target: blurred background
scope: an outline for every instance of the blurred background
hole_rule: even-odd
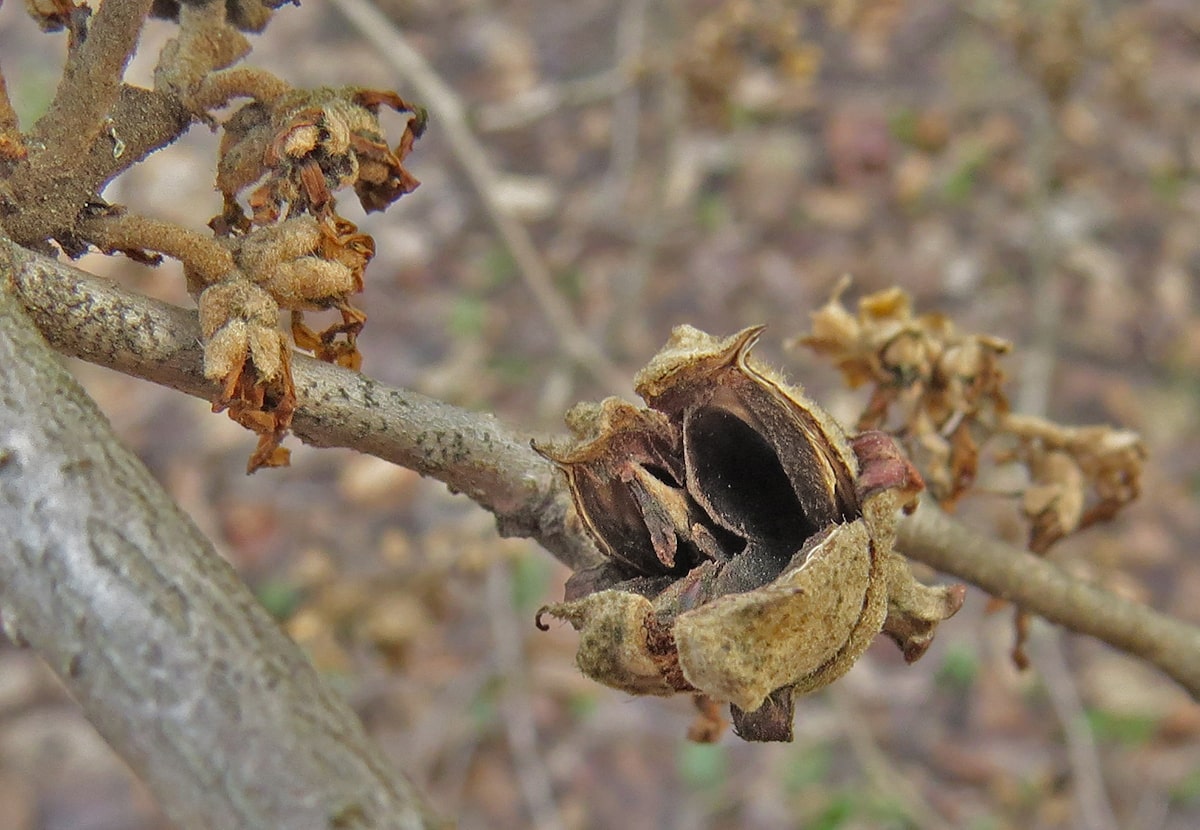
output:
[[[1200,624],[1200,7],[1190,0],[997,0],[993,2],[650,0],[381,0],[377,5],[463,103],[487,177],[470,176],[435,114],[406,165],[423,183],[385,213],[364,217],[349,197],[339,207],[378,241],[361,304],[370,316],[361,340],[367,374],[497,416],[528,433],[557,433],[568,405],[617,392],[597,367],[571,363],[514,250],[495,232],[495,213],[518,219],[582,333],[630,379],[681,321],[721,334],[767,322],[761,353],[848,423],[866,400],[811,354],[783,350],[844,273],[854,277],[847,299],[896,284],[912,293],[918,311],[945,311],[964,329],[1010,338],[1010,395],[1016,406],[1069,423],[1110,422],[1140,431],[1150,449],[1144,496],[1114,521],[1059,544],[1050,555],[1067,570]],[[1030,671],[1011,666],[1011,613],[986,614],[987,596],[975,589],[920,663],[907,667],[891,642],[879,642],[843,681],[800,702],[792,745],[688,744],[683,736],[694,713],[689,699],[637,700],[590,683],[572,667],[576,639],[569,627],[534,630],[535,608],[559,597],[567,572],[531,541],[498,539],[490,515],[415,474],[351,452],[293,447],[292,467],[243,475],[254,438],[201,402],[85,364],[73,367],[122,435],[357,710],[388,753],[461,828],[1173,828],[1200,827],[1200,708],[1167,678],[1101,644],[1035,624]],[[16,830],[147,830],[169,826],[34,654],[0,645],[0,827]],[[350,84],[385,89],[428,104],[329,0],[279,11],[249,59],[298,85]],[[212,183],[217,137],[201,126],[113,184],[107,198],[199,230],[221,207]],[[0,9],[0,62],[26,127],[51,99],[64,47],[10,3]],[[91,256],[82,265],[142,292],[190,307],[177,263],[153,269]],[[987,493],[967,498],[959,513],[982,530],[1021,544],[1025,534],[1010,497]],[[172,24],[151,22],[129,76],[146,85]]]

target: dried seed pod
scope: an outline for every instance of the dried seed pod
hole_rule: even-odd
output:
[[[689,493],[724,527],[748,539],[793,552],[808,538],[831,523],[854,518],[860,512],[853,484],[858,467],[839,426],[794,388],[748,357],[763,328],[754,326],[722,341],[689,326],[676,327],[665,349],[635,378],[635,388],[651,407],[663,412],[682,426]]]
[[[930,589],[914,581],[903,558],[893,552],[896,511],[913,506],[921,479],[887,434],[867,432],[850,442],[829,415],[748,356],[761,326],[722,340],[681,325],[666,346],[636,378],[635,386],[652,410],[614,399],[573,410],[568,419],[578,439],[574,447],[543,451],[565,470],[576,508],[608,562],[573,576],[565,600],[540,610],[570,623],[582,633],[577,663],[592,679],[635,694],[693,692],[732,703],[735,730],[749,740],[790,740],[793,695],[825,686],[849,669],[879,632],[886,631],[913,660],[927,647],[935,624],[961,606],[962,589]]]

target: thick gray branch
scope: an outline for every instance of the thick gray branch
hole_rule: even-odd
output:
[[[166,813],[181,827],[307,830],[317,828],[419,828],[433,826],[411,785],[392,769],[344,701],[330,691],[298,649],[259,606],[235,573],[112,432],[101,414],[50,349],[11,290],[0,290],[0,361],[4,374],[0,403],[0,607],[6,628],[36,648],[77,698],[92,723],[156,794]],[[0,247],[0,273],[4,272],[9,246]]]
[[[533,537],[575,569],[595,561],[596,554],[570,510],[561,481],[523,439],[485,415],[467,412],[407,391],[390,388],[348,371],[298,357],[295,368],[300,400],[296,432],[310,444],[356,448],[436,477],[495,512],[505,532]],[[1156,665],[1200,700],[1200,629],[1070,577],[1049,562],[973,531],[930,507],[900,522],[900,540],[905,554],[1008,599],[1067,628],[1097,637]],[[64,264],[15,248],[15,288],[37,323],[56,348],[73,355],[206,398],[214,391],[202,375],[194,314],[131,294]]]

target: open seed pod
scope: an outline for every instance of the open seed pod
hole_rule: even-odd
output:
[[[790,740],[794,694],[826,685],[847,671],[881,630],[893,637],[911,661],[924,652],[938,623],[962,605],[962,587],[930,589],[914,581],[904,560],[892,551],[897,509],[913,505],[921,480],[887,434],[866,433],[851,442],[828,415],[749,356],[761,326],[721,340],[684,325],[634,381],[649,410],[616,399],[574,409],[568,419],[577,437],[574,446],[542,450],[565,471],[577,511],[606,558],[605,564],[572,576],[565,600],[539,611],[568,621],[582,634],[577,662],[586,675],[634,694],[700,693],[732,704],[735,730],[750,740]]]

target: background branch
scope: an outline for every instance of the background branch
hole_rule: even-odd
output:
[[[924,500],[918,510],[899,525],[898,546],[911,558],[964,579],[1051,621],[1077,632],[1087,634],[1152,663],[1187,689],[1193,698],[1200,700],[1200,628],[1191,625],[1072,577],[1053,564],[1033,554],[970,530]]]
[[[469,412],[408,391],[388,387],[356,373],[297,356],[294,367],[299,403],[293,431],[311,445],[351,447],[439,479],[496,514],[502,534],[533,537],[568,566],[576,569],[598,561],[596,552],[579,527],[562,484],[549,463],[530,449],[527,439],[487,415]],[[907,556],[972,583],[1071,630],[1091,635],[1156,665],[1200,700],[1200,629],[1073,578],[1049,562],[967,528],[935,508],[926,505],[900,523],[900,544]],[[207,399],[215,389],[203,376],[197,324],[193,313],[130,293],[65,264],[13,246],[9,283],[54,347],[74,356]]]
[[[102,414],[53,353],[10,291],[0,291],[0,363],[6,372],[0,407],[0,522],[6,529],[6,544],[0,547],[0,610],[6,630],[38,651],[80,703],[90,721],[151,789],[166,812],[180,828],[418,828],[436,826],[409,783],[392,770],[347,704],[325,685],[297,647],[258,604],[241,579],[111,431]],[[7,244],[0,248],[0,269],[10,250]]]

